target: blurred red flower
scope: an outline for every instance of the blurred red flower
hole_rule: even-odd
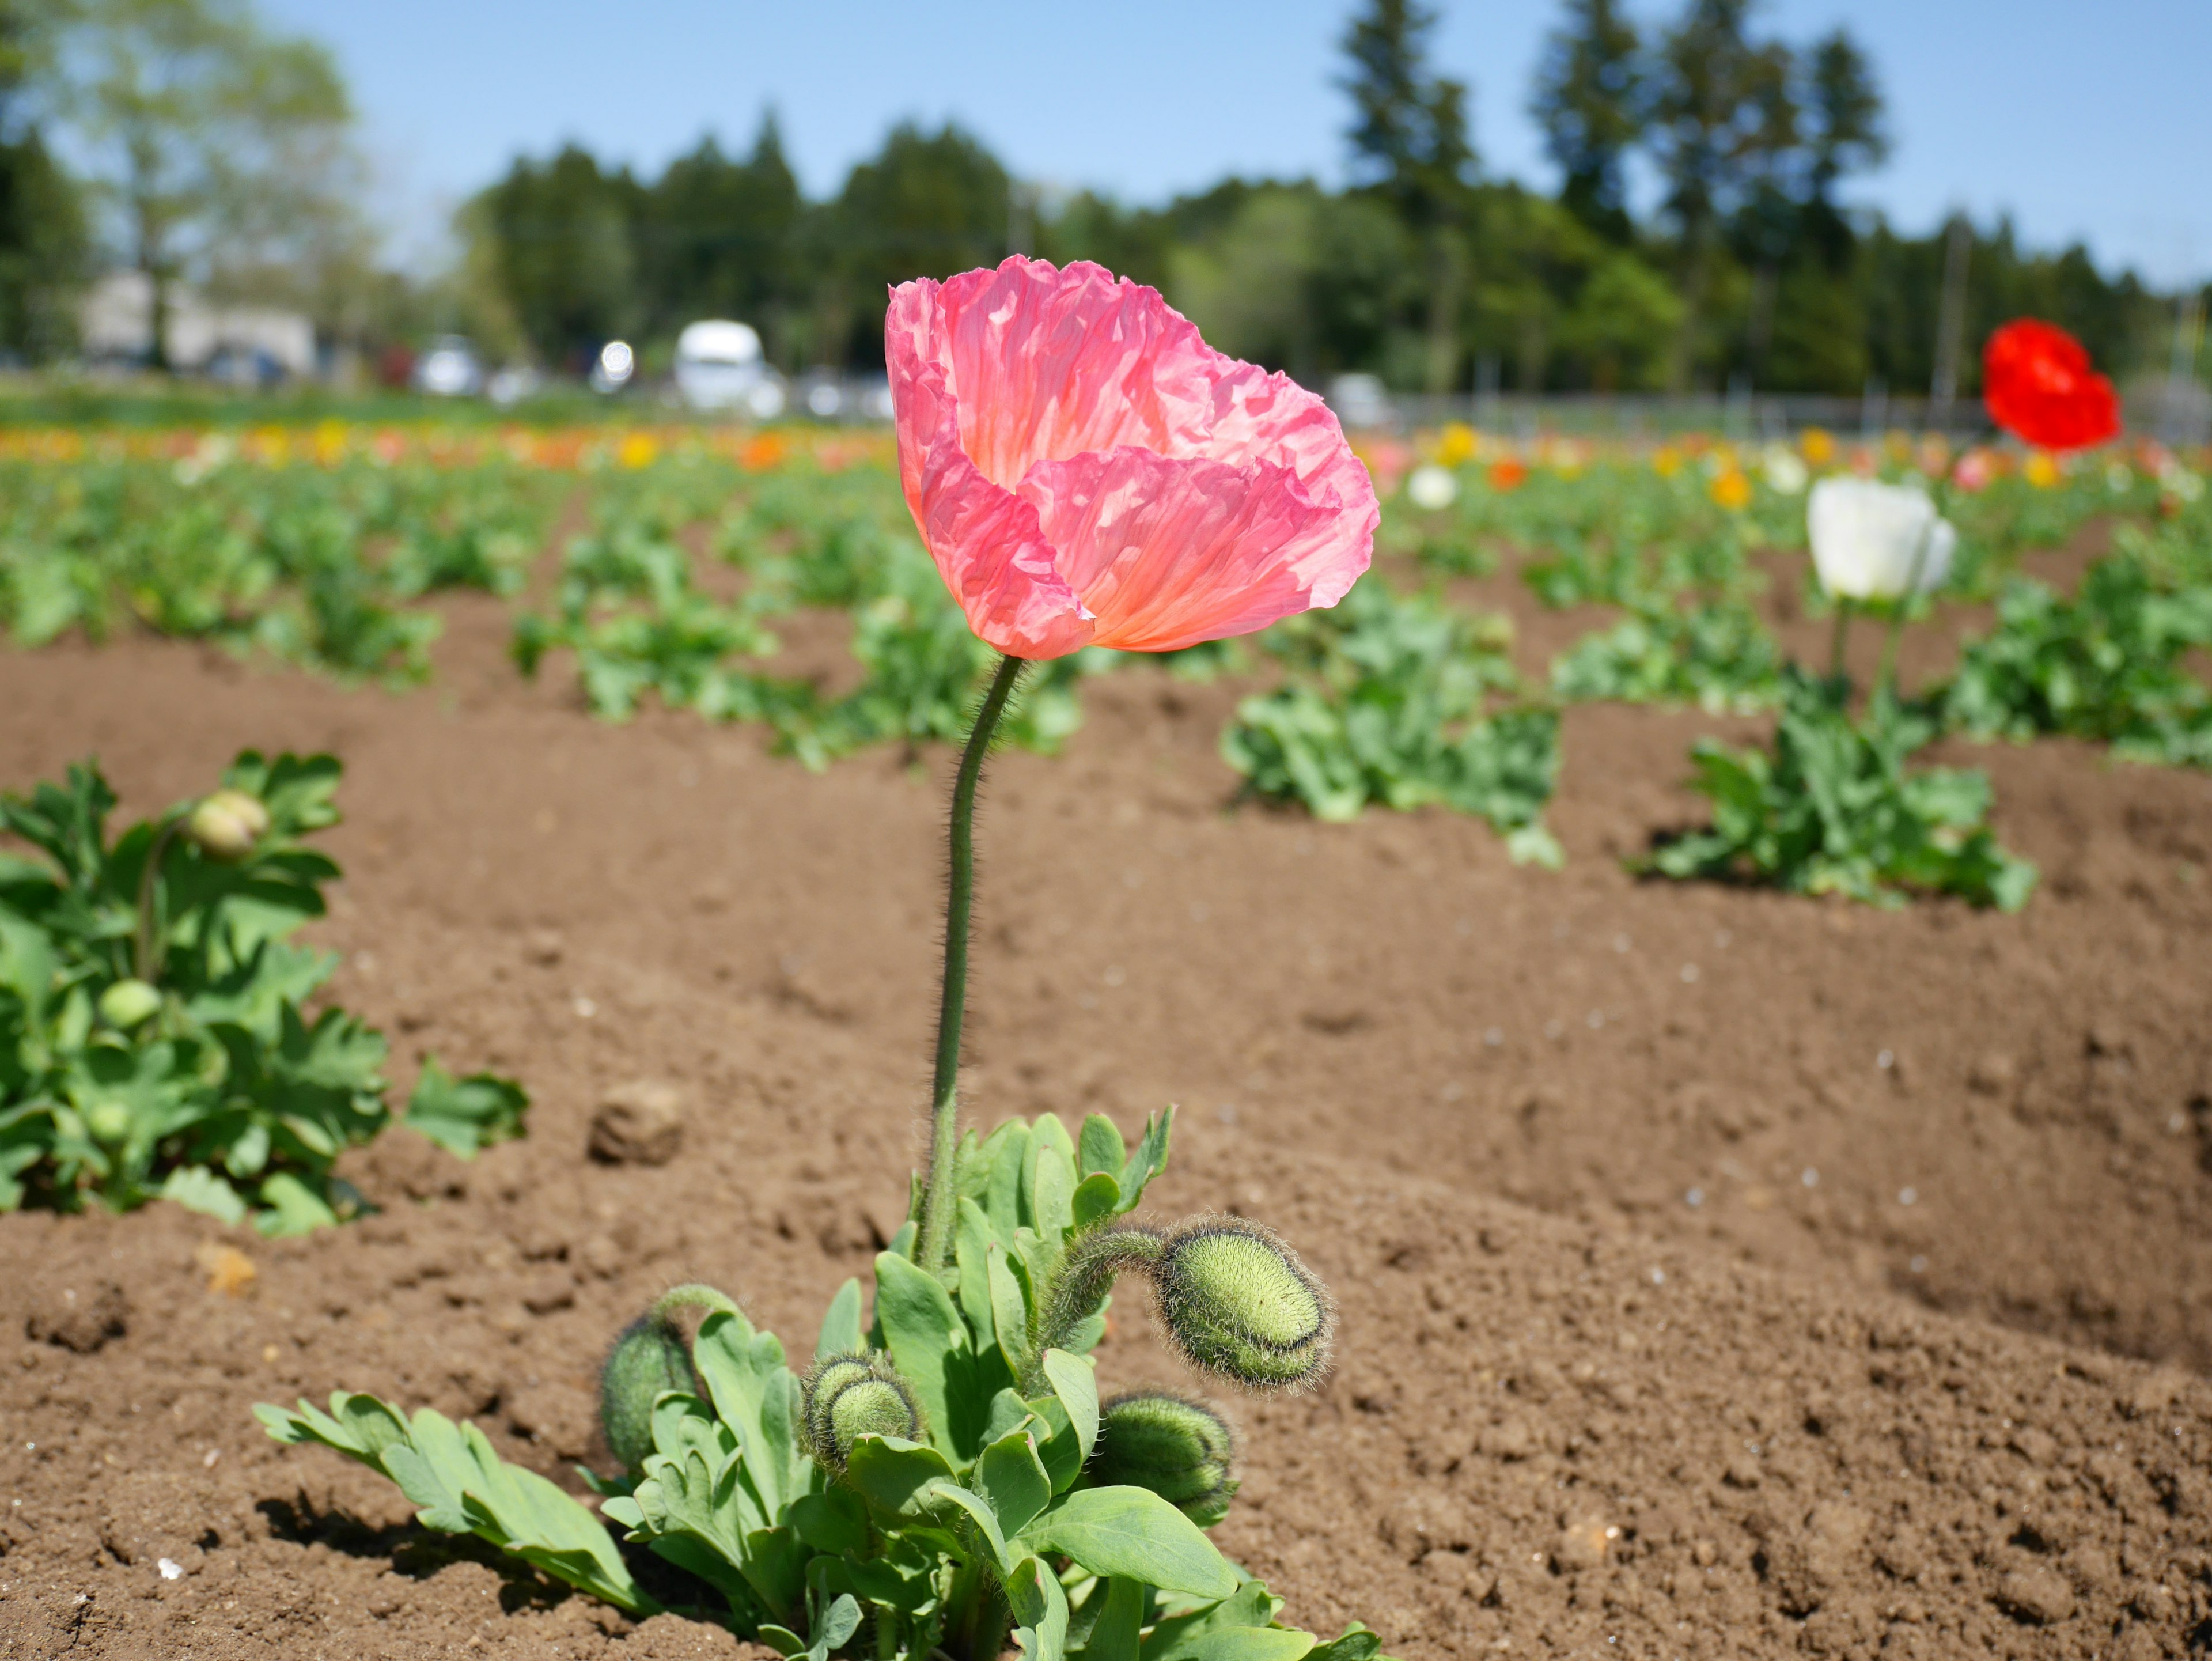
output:
[[[2105,442],[2121,431],[2118,400],[2110,379],[2095,372],[2086,349],[2067,332],[2036,319],[2018,319],[2004,326],[1990,337],[1984,350],[1984,381],[1985,405],[1996,423],[2029,443],[2054,450],[2069,450]]]

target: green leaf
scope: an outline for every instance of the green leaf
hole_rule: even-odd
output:
[[[1115,1175],[1101,1172],[1087,1177],[1079,1184],[1070,1202],[1071,1225],[1079,1232],[1087,1230],[1096,1224],[1121,1213],[1119,1181]]]
[[[1069,1613],[1066,1591],[1056,1577],[1042,1560],[1031,1555],[1021,1561],[1006,1579],[1008,1604],[1018,1624],[1012,1637],[1022,1661],[1065,1661]]]
[[[1257,1579],[1246,1581],[1231,1595],[1211,1605],[1160,1620],[1141,1646],[1142,1661],[1273,1661],[1270,1646],[1279,1645],[1303,1653],[1316,1642],[1310,1634],[1286,1632],[1273,1624],[1279,1603]],[[1255,1647],[1248,1657],[1240,1646],[1249,1644]]]
[[[1119,1576],[1103,1579],[1098,1594],[1103,1603],[1083,1649],[1085,1661],[1139,1661],[1139,1635],[1146,1603],[1145,1588],[1137,1581]]]
[[[293,1172],[279,1171],[264,1179],[258,1195],[265,1208],[255,1215],[256,1227],[265,1236],[278,1238],[304,1234],[337,1223],[337,1215],[327,1203]]]
[[[989,1503],[1004,1535],[1010,1536],[1018,1532],[1042,1511],[1052,1498],[1052,1485],[1038,1457],[1035,1438],[1027,1431],[1017,1431],[989,1445],[977,1460],[972,1478],[974,1488]]]
[[[885,1252],[878,1255],[876,1317],[895,1366],[913,1388],[923,1409],[932,1443],[951,1453],[957,1450],[954,1396],[968,1371],[962,1364],[969,1353],[967,1331],[944,1284],[906,1259]]]
[[[1191,1635],[1156,1653],[1149,1648],[1144,1652],[1145,1661],[1301,1661],[1314,1651],[1316,1639],[1309,1632],[1267,1626],[1263,1628],[1234,1628]]]
[[[635,1584],[611,1536],[598,1518],[544,1477],[501,1461],[474,1425],[456,1425],[428,1409],[409,1420],[374,1397],[337,1391],[331,1399],[331,1413],[325,1416],[302,1401],[294,1414],[264,1403],[254,1410],[273,1439],[288,1444],[315,1440],[386,1472],[416,1507],[423,1525],[444,1532],[471,1532],[572,1585],[636,1615],[656,1613],[659,1607]]]
[[[1164,1171],[1168,1160],[1174,1110],[1172,1106],[1159,1115],[1148,1115],[1145,1133],[1122,1168],[1118,1179],[1120,1191],[1119,1208],[1125,1214],[1138,1205],[1148,1183]]]
[[[1100,1405],[1097,1390],[1094,1364],[1059,1349],[1048,1349],[1042,1360],[1042,1371],[1067,1416],[1075,1434],[1082,1461],[1088,1462],[1097,1440],[1100,1421]]]
[[[529,1097],[517,1082],[484,1072],[454,1080],[431,1055],[425,1056],[417,1084],[406,1108],[403,1121],[459,1158],[471,1159],[485,1145],[520,1136]]]
[[[215,1217],[226,1224],[235,1226],[247,1215],[247,1205],[230,1183],[199,1165],[173,1168],[161,1187],[160,1197],[179,1204],[190,1210]]]
[[[897,1521],[910,1521],[927,1517],[933,1509],[932,1485],[953,1481],[951,1466],[935,1448],[896,1439],[865,1435],[856,1439],[848,1461],[847,1480],[873,1509]]]
[[[999,1351],[1013,1377],[1019,1378],[1026,1373],[1031,1359],[1029,1337],[1030,1310],[1024,1287],[1014,1274],[1005,1248],[994,1240],[987,1248],[985,1263],[988,1294]]]
[[[988,1269],[988,1253],[995,1242],[988,1217],[973,1199],[963,1196],[959,1201],[956,1241],[956,1262],[958,1273],[957,1296],[975,1344],[984,1348],[997,1344],[997,1331]]]
[[[793,1502],[788,1513],[791,1524],[803,1541],[817,1551],[860,1558],[866,1555],[869,1540],[863,1503],[850,1490],[834,1487],[823,1493],[803,1494]]]
[[[772,1334],[757,1333],[741,1313],[717,1310],[702,1323],[693,1345],[693,1360],[721,1419],[735,1431],[744,1456],[746,1475],[757,1490],[769,1522],[780,1517],[785,1506],[807,1488],[809,1465],[799,1446],[796,1427],[799,1413],[798,1381],[784,1365],[781,1344]]]
[[[1359,1622],[1354,1622],[1335,1640],[1316,1644],[1307,1654],[1307,1661],[1374,1661],[1380,1652],[1381,1642],[1379,1636]]]
[[[992,1567],[1001,1579],[1011,1573],[1013,1566],[1006,1536],[988,1500],[954,1481],[947,1480],[931,1484],[926,1496],[933,1502],[953,1506],[965,1513],[991,1556]]]
[[[1218,1599],[1237,1590],[1237,1576],[1206,1536],[1175,1506],[1147,1490],[1127,1486],[1079,1489],[1061,1498],[1026,1530],[1037,1547],[1062,1552],[1096,1574],[1128,1576],[1164,1590]]]
[[[1034,1124],[1027,1220],[1043,1240],[1055,1248],[1073,1222],[1072,1201],[1076,1183],[1073,1147],[1057,1117],[1048,1113],[1040,1116]]]
[[[857,1601],[848,1594],[841,1594],[830,1606],[814,1637],[813,1647],[824,1657],[849,1640],[860,1625],[860,1613]]]
[[[1119,1178],[1128,1155],[1124,1140],[1111,1118],[1094,1112],[1085,1118],[1079,1141],[1078,1171],[1084,1179],[1103,1172]]]
[[[858,1278],[848,1278],[833,1298],[824,1315],[816,1352],[817,1360],[831,1355],[856,1354],[862,1348],[862,1293]]]

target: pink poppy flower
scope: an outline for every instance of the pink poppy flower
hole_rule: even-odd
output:
[[[923,538],[975,634],[1005,652],[1024,658],[1054,658],[1092,645],[1164,652],[1258,630],[1293,611],[1335,605],[1369,563],[1379,511],[1371,483],[1323,401],[1281,376],[1218,354],[1157,293],[1082,261],[1066,268],[1018,257],[939,283],[918,279],[893,289],[884,329],[904,494]]]

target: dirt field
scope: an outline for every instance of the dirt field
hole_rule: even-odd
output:
[[[1678,783],[1702,716],[1608,707],[1571,714],[1554,824],[1570,855],[1564,874],[1511,867],[1486,826],[1437,812],[1339,826],[1239,806],[1214,742],[1237,685],[1194,688],[1140,671],[1089,684],[1086,724],[1061,757],[1002,757],[987,788],[967,1104],[975,1117],[1103,1110],[1125,1126],[1180,1103],[1176,1161],[1150,1212],[1226,1208],[1279,1225],[1332,1284],[1345,1310],[1340,1374],[1313,1400],[1243,1407],[1245,1489],[1219,1537],[1317,1630],[1364,1617],[1400,1655],[2160,1657],[2212,1642],[2212,1035],[2203,1019],[2212,958],[2212,780],[2106,763],[2067,744],[1954,754],[1993,771],[2000,837],[2042,865],[2044,886],[2016,918],[1931,904],[1894,914],[1712,886],[1638,884],[1613,857],[1699,815]],[[412,1525],[398,1491],[327,1451],[267,1442],[250,1406],[345,1385],[477,1420],[507,1454],[562,1478],[593,1449],[590,1381],[608,1336],[667,1283],[719,1283],[804,1354],[825,1299],[897,1223],[925,1096],[947,754],[871,754],[817,777],[765,755],[757,733],[660,715],[617,730],[586,720],[560,676],[527,686],[505,664],[502,608],[460,603],[427,691],[352,691],[155,642],[0,656],[0,782],[18,788],[96,751],[136,814],[204,788],[238,747],[331,748],[347,762],[338,909],[316,937],[347,955],[335,995],[388,1031],[403,1089],[420,1054],[519,1074],[536,1096],[529,1136],[463,1165],[398,1131],[349,1167],[382,1214],[311,1238],[269,1244],[164,1205],[129,1218],[0,1218],[0,1656],[674,1658],[747,1652],[722,1632],[665,1616],[641,1626]],[[599,1104],[641,1079],[682,1092],[683,1151],[660,1166],[595,1162],[586,1150]],[[1130,1295],[1100,1359],[1112,1383],[1173,1378]],[[212,1289],[214,1244],[251,1258],[250,1284]]]

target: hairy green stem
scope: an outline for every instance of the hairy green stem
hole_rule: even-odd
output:
[[[1009,654],[1003,659],[991,682],[963,754],[954,788],[950,817],[950,869],[941,1003],[934,1068],[931,1164],[917,1262],[933,1274],[949,1261],[953,1234],[958,1127],[957,1091],[965,996],[973,883],[973,819],[977,784],[991,741],[1025,660]]]
[[[1851,602],[1847,599],[1838,596],[1835,602],[1835,617],[1832,633],[1830,679],[1838,683],[1848,684],[1846,647],[1851,616]]]
[[[677,1310],[689,1308],[701,1309],[709,1312],[726,1312],[742,1315],[742,1311],[735,1301],[717,1289],[702,1283],[686,1283],[670,1289],[653,1303],[647,1312],[649,1319],[661,1323]]]
[[[159,873],[169,847],[184,825],[185,815],[174,813],[164,823],[149,847],[138,887],[133,968],[136,977],[150,984],[157,983],[161,965],[156,954],[158,943],[155,910],[158,898]]]
[[[1893,703],[1897,701],[1896,669],[1908,611],[1917,592],[1934,532],[1933,526],[1917,545],[1903,594],[1896,600],[1885,641],[1875,685],[1878,692],[1887,691]]]
[[[1092,1314],[1120,1275],[1129,1269],[1146,1269],[1160,1261],[1165,1244],[1158,1234],[1137,1227],[1098,1228],[1068,1244],[1039,1302],[1040,1313],[1030,1345],[1032,1358],[1019,1386],[1024,1396],[1037,1396],[1047,1386],[1042,1360],[1046,1350],[1064,1348],[1078,1326]]]

